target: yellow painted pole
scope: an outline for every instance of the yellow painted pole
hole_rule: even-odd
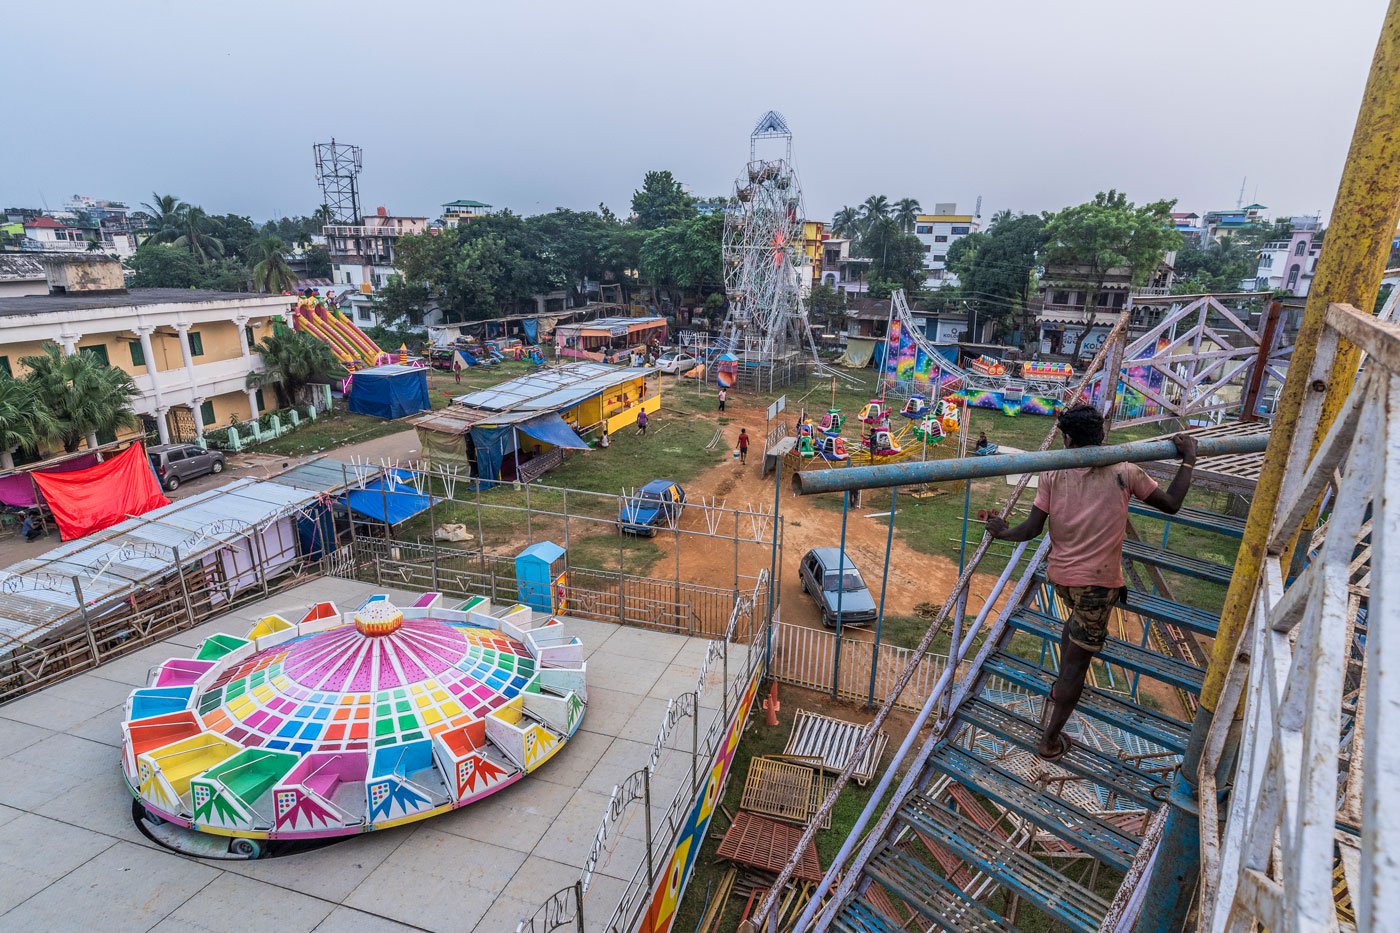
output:
[[[1261,572],[1267,535],[1276,509],[1288,449],[1297,428],[1298,414],[1305,392],[1326,392],[1318,433],[1319,441],[1338,414],[1354,380],[1359,358],[1357,348],[1341,340],[1330,377],[1324,385],[1307,385],[1328,304],[1349,303],[1360,309],[1373,308],[1400,214],[1400,2],[1393,0],[1386,13],[1323,248],[1309,292],[1262,469],[1249,514],[1200,699],[1202,708],[1213,712],[1250,610]]]
[[[1299,412],[1306,393],[1325,392],[1318,433],[1320,438],[1336,416],[1355,379],[1358,351],[1341,341],[1326,381],[1310,381],[1327,308],[1332,303],[1349,303],[1360,309],[1372,309],[1400,214],[1400,0],[1392,0],[1383,21],[1322,253],[1313,279],[1245,529],[1184,758],[1170,798],[1168,814],[1135,929],[1155,933],[1184,930],[1200,869],[1199,821],[1195,786],[1201,753],[1250,612],[1262,571],[1268,534],[1277,508],[1287,453],[1298,428]]]

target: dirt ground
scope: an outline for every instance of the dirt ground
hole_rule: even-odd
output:
[[[715,466],[686,484],[687,501],[695,502],[702,498],[723,499],[728,507],[772,509],[775,477],[761,478],[765,401],[731,394],[725,414],[724,435],[732,450],[742,426],[755,438],[746,465],[733,460]],[[840,544],[840,512],[817,504],[816,498],[792,495],[785,475],[779,508],[785,526],[781,570],[781,620],[787,622],[821,628],[820,614],[813,600],[802,591],[797,565],[808,549]],[[895,537],[891,554],[885,609],[887,616],[911,615],[919,604],[941,605],[953,588],[958,577],[956,560],[918,553]],[[847,521],[846,550],[878,601],[887,534],[885,519],[864,517],[871,510],[851,508]],[[724,586],[733,579],[733,551],[724,547],[710,547],[682,538],[681,577],[690,582]],[[969,606],[979,607],[995,580],[979,574],[974,580]],[[655,539],[666,557],[657,566],[669,568],[675,541],[662,534]],[[851,629],[844,634],[857,638],[872,638],[870,631]],[[718,422],[719,413],[689,416]],[[757,574],[758,567],[741,567],[741,573]]]

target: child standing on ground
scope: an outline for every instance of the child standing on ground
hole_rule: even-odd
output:
[[[644,436],[646,433],[648,421],[647,411],[643,410],[638,413],[637,424],[639,429],[638,433]]]
[[[747,455],[749,444],[749,437],[746,432],[746,429],[741,429],[738,439],[738,446],[741,464],[746,464]]]
[[[718,411],[722,412],[726,410],[725,408],[727,396],[727,390],[721,386],[718,393]]]

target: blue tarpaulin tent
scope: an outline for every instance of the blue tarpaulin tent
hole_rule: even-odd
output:
[[[353,374],[348,406],[350,411],[388,419],[401,418],[430,408],[426,368],[395,364],[389,364],[363,370]]]
[[[538,321],[535,319],[526,319],[521,322],[523,331],[528,342],[532,344],[538,342]]]
[[[428,496],[417,491],[408,481],[412,475],[406,471],[391,471],[388,476],[366,483],[364,488],[350,489],[340,498],[352,511],[370,519],[395,525],[430,509],[430,500]]]
[[[558,414],[550,413],[516,425],[517,430],[521,433],[559,448],[586,450],[591,449],[589,444],[582,439]]]
[[[471,438],[476,452],[477,476],[483,480],[498,480],[505,455],[515,450],[514,425],[507,425],[502,427],[478,426],[471,429]]]

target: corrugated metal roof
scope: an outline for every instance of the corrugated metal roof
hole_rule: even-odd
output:
[[[583,331],[598,330],[607,331],[614,327],[621,327],[626,326],[629,330],[635,326],[647,327],[654,326],[658,323],[664,323],[665,318],[660,316],[647,316],[645,317],[608,317],[598,318],[591,321],[559,325],[559,329],[563,329]]]
[[[527,421],[539,416],[537,412],[529,410],[519,411],[494,411],[468,407],[454,403],[445,408],[404,419],[416,427],[451,435],[463,435],[476,426],[499,426]]]
[[[96,534],[64,544],[38,557],[22,561],[0,571],[0,652],[46,637],[79,618],[78,603],[73,582],[76,577],[86,604],[92,606],[123,597],[173,570],[173,548],[180,548],[182,560],[195,557],[236,540],[267,521],[290,514],[316,499],[319,492],[246,477],[125,521]]]
[[[620,384],[656,372],[655,367],[624,367],[592,362],[577,362],[516,378],[492,387],[455,398],[455,402],[463,406],[491,411],[520,411],[533,412],[565,410]]]
[[[347,484],[359,485],[378,477],[383,472],[380,468],[364,464],[355,464],[328,457],[319,457],[272,477],[272,481],[282,485],[318,493],[327,493],[340,490]]]

